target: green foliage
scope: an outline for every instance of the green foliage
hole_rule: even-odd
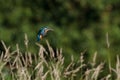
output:
[[[12,46],[12,50],[16,49],[15,48],[16,43],[20,43],[20,47],[24,52],[24,43],[21,41],[25,38],[24,37],[25,32],[28,36],[30,49],[29,50],[33,53],[37,53],[36,48],[34,44],[37,40],[36,41],[36,36],[39,29],[43,26],[48,26],[54,29],[54,32],[49,33],[47,37],[40,41],[41,44],[45,45],[45,39],[49,39],[50,42],[54,49],[62,47],[63,49],[63,53],[67,58],[66,64],[68,60],[69,62],[69,58],[71,54],[77,59],[79,58],[78,56],[80,52],[85,51],[87,55],[85,56],[87,60],[91,60],[92,59],[95,52],[97,51],[100,58],[98,62],[103,61],[113,63],[112,66],[114,66],[115,61],[115,57],[120,51],[120,34],[119,36],[120,30],[120,8],[119,3],[120,5],[120,0],[108,0],[110,1],[104,0],[65,0],[35,0],[31,0],[27,1],[23,0],[1,0],[0,3],[0,40],[4,40],[7,44]],[[110,47],[107,46],[107,39],[106,35],[108,32],[108,41],[110,45]]]

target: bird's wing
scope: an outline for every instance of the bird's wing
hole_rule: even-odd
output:
[[[45,36],[46,35],[45,30],[46,29],[42,29],[41,31],[41,35]]]

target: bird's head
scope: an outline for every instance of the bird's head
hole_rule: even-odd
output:
[[[46,35],[48,31],[53,31],[53,29],[45,27],[44,30],[44,32]]]

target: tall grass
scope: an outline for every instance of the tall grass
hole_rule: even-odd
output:
[[[96,62],[97,52],[95,52],[95,54],[93,58],[93,61],[89,65],[93,67],[89,68],[88,69],[88,64],[85,64],[84,55],[84,53],[82,53],[81,52],[80,57],[76,62],[73,56],[71,54],[71,60],[67,67],[66,65],[65,67],[65,62],[66,58],[63,56],[62,52],[62,48],[60,49],[56,49],[56,53],[50,45],[48,41],[46,39],[46,43],[48,47],[48,52],[44,46],[39,43],[35,43],[37,44],[35,45],[39,47],[39,52],[36,54],[32,54],[28,49],[29,45],[28,44],[29,40],[28,39],[26,34],[24,42],[26,47],[26,51],[24,53],[20,51],[19,44],[16,44],[16,50],[12,51],[10,50],[10,46],[7,47],[4,42],[5,41],[1,41],[4,47],[5,51],[0,54],[0,80],[113,80],[112,75],[115,74],[114,80],[120,80],[120,60],[118,55],[117,58],[116,67],[115,69],[111,67],[109,68],[113,71],[103,76],[105,77],[101,77],[103,71],[104,72],[105,72],[104,65],[106,63],[102,62],[97,65]]]

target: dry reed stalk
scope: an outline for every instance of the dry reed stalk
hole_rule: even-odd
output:
[[[118,55],[117,56],[117,60],[116,65],[116,69],[113,69],[112,67],[112,69],[115,73],[117,77],[116,76],[116,80],[120,80],[120,59]]]
[[[63,80],[61,79],[70,80],[74,80],[75,78],[73,77],[78,76],[79,76],[81,80],[98,80],[98,78],[103,70],[102,70],[104,66],[103,67],[104,63],[97,65],[96,64],[97,51],[95,52],[92,63],[90,64],[92,67],[92,68],[85,70],[82,69],[88,64],[85,64],[84,59],[84,55],[85,51],[80,54],[80,57],[76,62],[73,56],[71,56],[71,62],[67,65],[69,66],[64,66],[65,64],[65,58],[62,53],[62,48],[60,49],[56,49],[56,53],[50,45],[48,41],[46,39],[46,43],[48,47],[48,51],[47,52],[45,47],[39,43],[37,43],[35,44],[39,47],[39,51],[38,54],[33,54],[30,52],[29,51],[29,47],[28,43],[29,41],[27,35],[28,34],[25,34],[25,38],[24,43],[26,47],[26,51],[23,53],[21,52],[18,44],[16,44],[16,50],[12,52],[10,52],[10,45],[8,48],[3,41],[1,41],[5,49],[5,53],[2,52],[1,56],[0,54],[0,79],[4,80],[6,79],[6,75],[11,75],[12,80],[47,80],[48,78],[48,77],[52,80]],[[116,69],[111,68],[116,74],[117,75],[116,80],[120,80],[120,60],[118,55],[117,58]],[[106,77],[101,78],[101,80],[110,80],[112,75],[110,72]],[[110,45],[108,39],[108,32],[106,35],[106,38],[108,49]],[[4,72],[3,71],[6,67],[7,65],[9,67],[7,74]],[[45,53],[50,59],[48,60],[47,61],[44,55]],[[82,74],[78,74],[79,71]]]
[[[110,46],[109,37],[108,31],[106,34],[106,38],[107,48],[111,47]]]

